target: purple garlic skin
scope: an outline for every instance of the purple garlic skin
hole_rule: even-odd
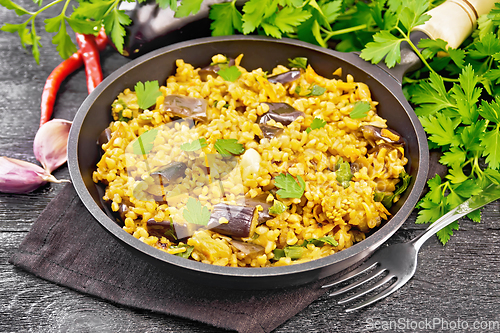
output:
[[[0,157],[0,192],[9,193],[28,193],[38,188],[48,182],[59,183],[63,181],[58,180],[47,171],[35,164],[20,160],[6,157]]]
[[[67,161],[67,142],[72,122],[62,119],[53,119],[40,127],[34,139],[33,148],[34,154],[37,160],[41,163],[43,167],[49,174]]]

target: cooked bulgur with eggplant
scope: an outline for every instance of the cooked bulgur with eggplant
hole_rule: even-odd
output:
[[[180,59],[176,61],[177,70],[162,87],[156,82],[140,82],[132,89],[126,89],[118,95],[111,108],[114,119],[98,141],[103,154],[93,175],[94,182],[105,185],[104,201],[108,203],[116,218],[126,232],[161,251],[210,264],[238,267],[263,267],[295,264],[331,255],[361,241],[391,215],[388,209],[408,186],[409,178],[405,171],[406,159],[402,135],[387,127],[386,121],[376,114],[377,102],[372,101],[369,87],[348,75],[345,81],[339,79],[340,69],[333,74],[331,79],[319,76],[305,58],[290,59],[289,67],[280,65],[268,73],[259,68],[249,71],[241,66],[242,54],[233,60],[219,54],[212,57],[212,63],[204,68],[196,68]]]

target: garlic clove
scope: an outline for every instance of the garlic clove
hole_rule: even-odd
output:
[[[44,169],[48,171],[49,174],[67,161],[67,142],[72,122],[62,119],[53,119],[40,127],[35,136],[33,146],[34,154],[36,158],[42,165]]]
[[[33,191],[48,182],[53,182],[57,183],[66,182],[63,180],[58,180],[47,171],[35,164],[20,160],[1,156],[0,159],[0,192],[9,193],[27,193]]]

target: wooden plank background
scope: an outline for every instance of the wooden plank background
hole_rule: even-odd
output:
[[[447,321],[450,329],[460,323],[463,332],[474,331],[474,324],[483,326],[479,331],[499,331],[500,289],[500,202],[487,205],[481,224],[462,219],[460,229],[444,248],[434,236],[426,243],[421,251],[416,275],[409,283],[390,297],[364,310],[348,314],[327,295],[320,298],[303,311],[280,326],[274,332],[367,332],[388,331],[381,325],[390,321],[399,325],[391,331],[406,332],[445,331]],[[9,264],[7,260],[20,243],[41,211],[62,188],[62,184],[50,184],[28,195],[0,194],[0,332],[217,332],[221,330],[189,320],[121,307],[42,280]],[[39,27],[36,32],[42,37],[41,62],[38,66],[29,52],[22,48],[16,35],[0,31],[0,155],[21,159],[36,163],[32,149],[33,138],[38,128],[41,92],[46,78],[61,61],[51,43],[50,36]],[[87,94],[84,70],[79,70],[62,84],[55,107],[55,117],[71,120]],[[109,48],[101,54],[105,76],[129,61]],[[389,242],[398,242],[410,239],[426,227],[414,223],[415,213]],[[23,21],[12,12],[0,6],[0,22],[19,23]],[[53,174],[58,178],[69,178],[67,167],[63,166]],[[32,10],[36,7],[30,0],[20,0],[20,4]],[[44,14],[36,20],[40,22],[49,16]]]

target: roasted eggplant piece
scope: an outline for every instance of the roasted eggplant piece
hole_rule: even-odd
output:
[[[275,217],[269,214],[269,208],[272,207],[273,203],[267,202],[267,196],[270,194],[266,193],[262,193],[254,198],[248,199],[245,200],[245,205],[251,207],[256,207],[260,205],[262,207],[262,211],[258,211],[258,217],[257,224],[259,225],[264,223],[268,220],[269,220]]]
[[[370,145],[373,147],[377,146],[377,141],[382,140],[387,144],[398,145],[404,145],[404,141],[401,135],[395,131],[391,129],[385,128],[381,128],[369,125],[365,125],[360,128],[363,135],[365,139],[369,141]]]
[[[100,149],[102,149],[102,145],[108,143],[110,140],[112,136],[111,134],[111,130],[108,126],[100,135],[98,139],[97,143]]]
[[[273,126],[265,124],[259,124],[259,126],[262,132],[263,137],[266,138],[271,139],[278,136],[283,133],[283,130],[284,129]]]
[[[165,97],[164,104],[165,111],[169,112],[176,116],[183,118],[192,118],[199,121],[203,122],[207,122],[207,104],[206,100],[197,98],[178,95],[170,95]]]
[[[246,255],[260,255],[265,253],[265,249],[263,246],[255,244],[247,243],[235,240],[231,240],[230,243],[237,249]]]
[[[231,205],[220,203],[215,205],[211,214],[210,219],[208,224],[208,228],[215,232],[225,235],[241,238],[251,237],[254,233],[255,228],[258,220],[258,212],[256,207]]]
[[[268,76],[267,78],[269,82],[274,83],[279,83],[283,84],[295,81],[299,78],[301,74],[300,70],[290,70],[290,71],[274,75]]]
[[[303,117],[304,113],[295,109],[290,105],[286,103],[275,103],[265,102],[269,107],[269,111],[262,116],[258,119],[259,124],[266,124],[271,119],[285,126],[289,125],[291,123],[301,116]]]
[[[151,172],[151,176],[161,176],[162,180],[162,184],[165,184],[173,181],[179,178],[180,177],[184,177],[187,166],[185,163],[175,161],[168,164],[164,167],[152,173]]]

